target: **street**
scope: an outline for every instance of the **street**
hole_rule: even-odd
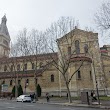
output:
[[[68,106],[56,105],[47,104],[33,103],[29,103],[23,102],[25,103],[19,102],[17,102],[13,100],[0,100],[0,110],[100,110],[102,109],[94,108],[87,108],[83,107],[85,108],[79,107],[72,107]]]

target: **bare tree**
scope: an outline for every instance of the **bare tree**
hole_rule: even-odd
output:
[[[21,50],[20,56],[21,55],[30,55],[30,62],[35,65],[34,71],[35,87],[35,93],[37,97],[37,92],[36,88],[37,84],[37,76],[36,74],[39,69],[41,69],[42,69],[42,67],[40,68],[39,64],[39,54],[43,54],[45,56],[44,52],[45,53],[49,53],[52,52],[53,54],[48,54],[49,56],[46,60],[45,65],[43,65],[43,72],[50,62],[62,75],[64,79],[67,90],[69,102],[71,103],[72,102],[71,95],[69,87],[69,84],[72,79],[72,78],[76,72],[80,69],[83,64],[84,61],[82,60],[78,63],[80,63],[80,66],[73,72],[71,76],[69,75],[69,71],[68,71],[70,67],[72,62],[75,62],[71,60],[75,51],[76,53],[80,50],[73,50],[72,47],[73,43],[73,39],[74,31],[71,31],[79,26],[78,25],[78,24],[73,18],[69,17],[61,17],[58,21],[52,24],[50,28],[49,28],[44,32],[40,32],[36,30],[33,30],[29,33],[31,34],[27,34],[29,37],[22,38],[22,35],[27,35],[25,34],[21,34],[19,38],[21,39],[19,40],[21,44],[18,43],[17,45],[19,45],[19,50]],[[66,53],[64,49],[62,49],[62,44],[63,46],[66,42],[66,48],[70,48],[71,49],[67,52]],[[58,53],[58,57],[55,57],[56,53],[57,51]],[[24,54],[21,54],[22,52],[23,49]],[[26,39],[29,38],[29,40]],[[24,32],[26,32],[25,30]],[[55,54],[54,56],[54,52]],[[63,38],[60,38],[61,37]],[[26,40],[23,40],[24,39]],[[51,60],[48,60],[49,59]]]
[[[41,53],[42,55],[43,53],[42,58],[44,54],[44,57],[46,52],[47,54],[46,43],[44,37],[44,33],[34,29],[33,30],[29,32],[25,29],[22,32],[21,30],[19,34],[18,35],[18,39],[16,44],[18,48],[19,52],[19,56],[27,56],[23,58],[24,62],[27,61],[31,63],[31,65],[33,65],[34,76],[35,90],[36,100],[38,100],[37,93],[37,88],[36,90],[37,84],[37,76],[38,78],[37,73],[40,69],[42,73],[43,72],[44,72],[48,64],[43,65],[43,69],[42,66],[41,67],[39,63],[40,63],[39,59],[41,55]]]
[[[99,29],[104,33],[105,33],[104,41],[105,39],[106,43],[110,43],[109,40],[110,40],[109,36],[110,38],[110,1],[106,2],[102,3],[102,4],[100,8],[95,15],[95,21]],[[102,67],[103,77],[103,85],[105,86],[106,90],[107,93],[108,89],[107,91],[107,85],[108,85],[107,83],[107,79],[104,71],[104,67]],[[102,61],[102,66],[103,64],[103,59]]]
[[[2,68],[4,68],[4,70],[1,70],[1,74],[5,74],[6,79],[8,77],[10,77],[12,80],[14,77],[15,87],[15,97],[19,96],[18,95],[18,76],[17,63],[18,65],[17,57],[15,56],[17,56],[19,52],[18,51],[16,46],[15,48],[11,48],[10,55],[11,58],[6,57],[8,58],[4,58],[4,57],[0,59],[0,63],[2,64]],[[11,43],[11,47],[15,47],[12,45]]]
[[[46,37],[47,41],[47,45],[49,42],[48,48],[49,46],[49,48],[54,54],[57,50],[58,52],[58,56],[57,60],[55,59],[50,55],[50,59],[51,58],[53,62],[52,64],[62,75],[64,79],[67,90],[68,95],[69,103],[72,103],[71,92],[70,94],[69,84],[73,77],[76,72],[78,72],[78,71],[81,67],[82,66],[84,61],[80,61],[80,65],[78,69],[73,72],[71,76],[70,75],[69,71],[68,71],[71,65],[72,61],[71,59],[73,58],[73,53],[74,55],[76,51],[79,51],[77,50],[73,50],[72,47],[74,42],[72,41],[74,40],[73,37],[74,33],[73,29],[77,28],[75,20],[73,18],[67,17],[63,17],[61,18],[57,21],[58,22],[53,23],[49,29],[48,28],[46,33],[47,39]],[[65,46],[67,49],[66,51],[63,47]]]
[[[110,30],[110,2],[105,2],[107,3],[103,3],[102,5],[95,15],[95,21],[99,29],[104,32],[106,31],[106,32]]]

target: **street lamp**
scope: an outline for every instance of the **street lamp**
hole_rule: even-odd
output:
[[[26,89],[28,85],[28,79],[26,79],[25,84],[25,95],[26,93]]]

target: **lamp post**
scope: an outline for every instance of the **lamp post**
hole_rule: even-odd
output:
[[[26,89],[28,85],[27,79],[26,78],[25,85],[25,95],[26,93]]]

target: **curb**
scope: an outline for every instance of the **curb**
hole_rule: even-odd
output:
[[[98,105],[89,105],[75,104],[71,104],[59,103],[55,103],[43,102],[37,101],[36,103],[44,104],[55,105],[68,106],[75,107],[79,107],[92,108],[97,108],[106,109],[110,109],[110,106],[106,106]]]

